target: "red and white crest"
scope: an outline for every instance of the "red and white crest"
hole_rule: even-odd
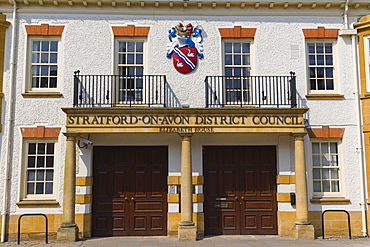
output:
[[[185,28],[180,22],[177,26],[172,28],[172,30],[169,30],[169,34],[168,37],[171,42],[168,47],[168,51],[166,55],[169,59],[172,56],[174,68],[181,73],[185,74],[191,72],[196,68],[198,60],[198,55],[200,59],[203,58],[203,48],[201,44],[202,40],[201,30],[197,27],[193,28],[192,24],[187,24]]]
[[[176,47],[172,56],[173,62],[173,64],[176,70],[180,72],[185,74],[190,72],[194,70],[197,65],[198,55],[197,57],[197,52],[196,48],[185,47],[179,48]]]

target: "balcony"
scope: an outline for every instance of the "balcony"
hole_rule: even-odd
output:
[[[290,76],[207,76],[205,80],[206,102],[206,107],[255,107],[259,108],[264,107],[286,107],[295,108],[297,105],[296,79],[295,75],[292,71]]]
[[[167,90],[168,92],[166,77],[163,75],[138,75],[134,76],[114,75],[80,75],[78,70],[76,71],[74,77],[74,96],[73,103],[74,107],[117,107],[121,106],[126,107],[134,107],[138,106],[153,107],[167,107],[166,102],[168,101]]]
[[[133,76],[117,75],[80,75],[78,70],[74,76],[74,92],[73,107],[181,107],[181,104],[169,86],[164,75],[137,75]],[[281,107],[290,108],[295,108],[297,104],[296,78],[293,72],[290,76],[248,76],[244,77],[238,76],[207,76],[205,80],[205,95],[207,108],[232,107],[241,107],[260,108],[264,107],[277,108]]]

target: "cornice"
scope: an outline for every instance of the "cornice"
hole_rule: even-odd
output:
[[[205,15],[219,15],[222,11],[222,15],[228,16],[237,15],[271,15],[272,10],[275,15],[330,16],[335,16],[342,15],[345,7],[345,1],[329,1],[325,0],[307,1],[288,1],[284,2],[264,1],[246,1],[238,0],[226,1],[204,0],[176,0],[164,1],[146,0],[142,1],[132,0],[124,1],[126,0],[0,0],[0,6],[2,6],[3,12],[12,12],[13,1],[16,1],[20,13],[74,13],[78,14],[85,13],[98,13],[115,14],[126,13],[144,14],[153,14],[154,11],[156,15],[194,15],[198,14]],[[348,15],[351,16],[359,16],[368,14],[370,10],[370,2],[367,0],[350,1]]]

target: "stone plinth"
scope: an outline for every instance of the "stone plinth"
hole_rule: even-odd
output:
[[[295,225],[293,228],[293,237],[297,239],[307,239],[307,240],[311,239],[311,240],[315,238],[314,229],[313,225]]]
[[[196,227],[194,226],[179,226],[178,231],[178,237],[179,241],[196,241],[197,234],[196,231]]]

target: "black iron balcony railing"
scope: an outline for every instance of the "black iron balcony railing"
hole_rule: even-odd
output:
[[[205,80],[206,102],[206,107],[244,106],[259,107],[265,106],[270,107],[289,107],[293,108],[297,106],[296,78],[295,73],[291,72],[291,76],[207,76]]]
[[[73,103],[74,107],[94,107],[137,106],[145,106],[149,107],[153,106],[160,107],[166,107],[166,86],[167,84],[165,75],[137,75],[133,76],[119,75],[80,75],[78,70],[76,71],[74,77],[74,98]]]

